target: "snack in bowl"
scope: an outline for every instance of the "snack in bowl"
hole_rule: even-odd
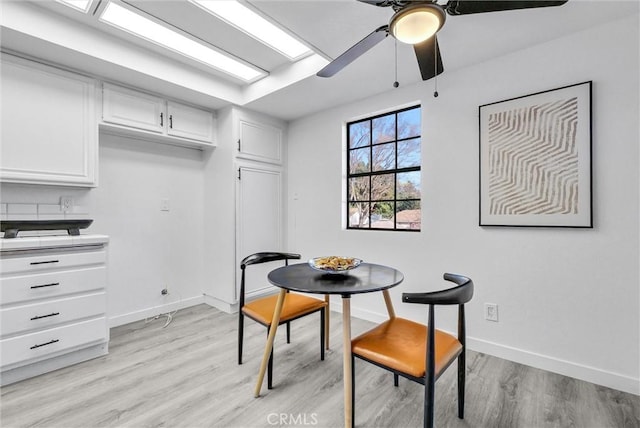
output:
[[[324,272],[333,273],[343,272],[357,267],[362,261],[359,259],[351,257],[331,256],[319,257],[309,260],[309,265],[313,268]]]

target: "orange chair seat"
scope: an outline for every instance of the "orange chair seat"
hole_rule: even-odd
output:
[[[325,301],[310,297],[305,295],[294,293],[287,293],[285,299],[279,322],[283,323],[327,306]],[[278,296],[278,294],[273,295],[251,301],[245,304],[242,311],[245,315],[266,326],[270,327]]]
[[[352,352],[371,361],[412,376],[420,378],[425,377],[426,367],[426,347],[427,329],[425,325],[401,318],[393,318],[352,340]],[[435,375],[437,379],[440,374],[461,352],[462,346],[456,337],[436,329],[435,334]]]

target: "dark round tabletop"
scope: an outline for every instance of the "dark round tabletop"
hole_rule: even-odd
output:
[[[307,263],[300,263],[275,269],[268,274],[268,279],[270,283],[281,288],[294,291],[318,294],[339,294],[347,297],[352,294],[366,293],[388,289],[401,283],[404,278],[401,272],[393,268],[376,264],[362,263],[356,268],[340,274],[324,273],[311,268]]]

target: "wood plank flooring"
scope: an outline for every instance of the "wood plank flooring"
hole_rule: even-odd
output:
[[[274,390],[266,390],[266,378],[261,397],[253,398],[253,392],[267,330],[250,321],[246,321],[244,365],[237,365],[236,352],[237,317],[204,305],[180,310],[165,329],[164,317],[147,323],[142,321],[112,329],[109,355],[1,388],[0,425],[5,428],[24,427],[70,428],[75,427],[242,427],[300,426],[339,427],[343,424],[343,393],[340,313],[331,315],[331,348],[323,362],[319,361],[319,316],[307,317],[292,324],[292,343],[287,345],[283,329],[277,333],[275,345]],[[640,397],[469,351],[465,419],[457,419],[455,368],[449,369],[436,384],[436,426],[443,427],[537,428],[542,427],[615,428],[640,426]],[[356,427],[421,427],[423,391],[420,385],[401,379],[399,388],[394,388],[391,374],[364,362],[356,361]],[[371,327],[371,323],[355,319],[352,324],[353,336]]]

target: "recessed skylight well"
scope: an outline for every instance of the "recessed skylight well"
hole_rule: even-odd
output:
[[[288,33],[249,8],[234,0],[188,0],[192,3],[201,7],[206,11],[223,20],[268,46],[284,55],[291,60],[296,60],[310,53],[310,48]]]
[[[109,2],[102,13],[99,20],[119,29],[188,57],[238,78],[248,83],[266,75],[264,71],[260,70],[188,37],[170,28],[116,3]]]
[[[85,13],[89,10],[90,5],[93,0],[55,0],[58,2],[64,5]]]

